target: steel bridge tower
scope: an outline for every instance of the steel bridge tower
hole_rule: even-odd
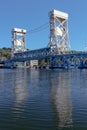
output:
[[[26,30],[24,29],[23,29],[16,28],[12,29],[12,58],[14,55],[14,53],[21,52],[27,51],[26,50]]]
[[[52,12],[51,10],[49,14],[50,20],[50,40],[49,45],[51,49],[51,51],[55,53],[56,54],[65,53],[65,52],[70,50],[69,38],[68,33],[68,14],[60,11],[54,10]]]

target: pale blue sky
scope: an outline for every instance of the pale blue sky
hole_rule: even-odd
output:
[[[49,19],[48,15],[49,11],[53,10],[54,9],[59,10],[65,12],[69,14],[69,36],[71,48],[73,50],[84,50],[85,45],[87,45],[87,0],[0,0],[0,48],[5,47],[11,47],[12,43],[11,42],[12,39],[10,38],[12,37],[11,32],[14,27],[27,29],[28,32],[26,36],[26,44],[27,48],[31,49],[42,48],[46,46],[48,44],[49,40],[49,36],[50,32],[49,31],[49,27],[46,29],[42,31],[35,33],[29,34],[29,31],[38,27],[46,23],[49,23]]]

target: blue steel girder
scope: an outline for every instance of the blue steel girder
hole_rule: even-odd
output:
[[[50,58],[50,66],[57,67],[68,67],[72,66],[76,67],[80,66],[85,65],[87,66],[87,53],[84,52],[71,54],[70,53],[68,54],[58,54],[56,55],[51,52],[49,47],[47,48],[43,48],[34,50],[28,51],[23,52],[15,53],[13,59],[12,59],[15,63],[16,61],[18,62],[31,60],[35,60],[46,59]]]
[[[72,66],[75,67],[83,66],[87,66],[87,53],[82,53],[82,52],[78,54],[66,54],[56,55],[51,57],[51,63],[50,63],[52,67],[67,67],[68,68]]]
[[[28,51],[23,52],[15,53],[14,54],[13,60],[16,61],[24,61],[33,60],[37,60],[41,59],[50,58],[50,53],[51,55],[50,50],[50,48],[42,48],[40,49],[39,49]]]

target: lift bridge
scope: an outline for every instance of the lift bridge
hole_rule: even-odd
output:
[[[50,60],[49,67],[52,68],[65,68],[76,67],[80,68],[87,67],[87,53],[85,52],[71,53],[73,52],[69,50],[71,49],[70,47],[68,31],[68,15],[67,13],[56,10],[53,10],[49,12],[50,24],[50,38],[49,43],[46,48],[44,48],[33,50],[27,50],[26,47],[26,30],[24,29],[14,28],[12,31],[12,58],[9,60],[5,61],[5,65],[8,66],[8,65],[13,66],[17,63],[15,62],[22,62],[34,60],[48,59]]]

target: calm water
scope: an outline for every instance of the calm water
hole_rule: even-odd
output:
[[[55,71],[51,70],[42,70],[16,69],[12,70],[8,69],[0,69],[0,130],[87,130],[87,70],[77,70],[79,69],[73,70],[59,70]]]

